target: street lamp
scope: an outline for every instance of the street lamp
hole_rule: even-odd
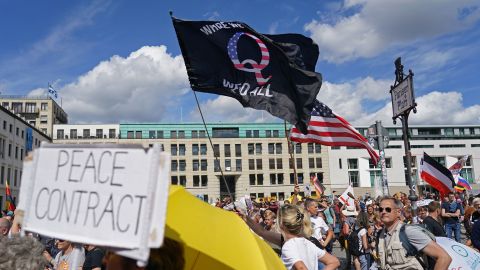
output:
[[[405,151],[407,172],[406,177],[407,183],[409,187],[409,199],[412,203],[412,208],[416,208],[416,202],[418,199],[416,188],[416,183],[415,179],[412,179],[411,158],[409,139],[408,117],[411,110],[416,114],[416,105],[413,86],[413,74],[412,70],[409,70],[409,74],[405,77],[403,71],[403,66],[401,63],[401,57],[398,57],[395,61],[395,74],[396,78],[393,86],[391,86],[390,92],[392,101],[393,117],[393,123],[396,124],[397,117],[401,120],[403,133],[403,138]]]

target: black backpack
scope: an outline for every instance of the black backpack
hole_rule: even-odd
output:
[[[364,254],[360,251],[360,246],[361,244],[359,239],[358,234],[361,229],[361,228],[353,230],[348,236],[347,238],[348,248],[348,249],[351,255],[356,256],[358,257],[359,256]]]

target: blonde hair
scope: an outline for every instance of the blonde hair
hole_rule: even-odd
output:
[[[294,205],[284,205],[279,209],[276,223],[280,230],[284,231],[297,236],[304,237],[309,237],[312,235],[313,231],[310,219],[310,215],[301,207]]]
[[[276,216],[275,212],[274,212],[270,210],[266,210],[264,213],[264,217],[266,218],[269,217],[273,219],[277,218],[276,217]]]

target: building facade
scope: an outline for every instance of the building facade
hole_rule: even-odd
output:
[[[51,138],[53,136],[53,124],[68,124],[68,116],[62,108],[56,102],[56,101],[49,96],[28,96],[6,95],[1,95],[0,98],[1,106],[22,117],[30,124]]]
[[[170,153],[172,157],[171,170],[171,183],[183,185],[191,192],[202,197],[209,202],[230,192],[236,196],[252,195],[258,197],[275,196],[279,199],[287,198],[292,192],[295,179],[295,174],[290,164],[290,157],[287,140],[285,136],[285,125],[275,123],[271,124],[207,124],[207,130],[213,140],[211,145],[203,124],[119,124],[120,135],[117,139],[102,138],[102,139],[68,138],[58,139],[54,136],[54,143],[133,143],[142,144],[146,147],[155,143],[161,144],[164,150]],[[295,162],[297,181],[302,186],[310,182],[310,176],[315,175],[329,186],[327,147],[313,144],[295,145],[293,149],[293,161]],[[63,129],[64,134],[70,132],[72,125],[55,125],[55,130]],[[102,125],[91,125],[90,129],[108,129]],[[78,125],[73,128],[79,130]]]
[[[5,191],[7,180],[10,186],[13,199],[17,201],[23,168],[23,161],[26,155],[31,151],[40,146],[41,142],[51,142],[52,139],[20,117],[4,107],[0,106],[0,209],[5,209]]]
[[[291,159],[285,134],[285,125],[280,123],[218,124],[207,124],[207,131],[202,124],[126,124],[115,125],[55,125],[54,130],[54,143],[109,143],[142,144],[145,148],[159,142],[172,156],[171,173],[171,183],[185,186],[189,191],[210,201],[230,192],[237,196],[252,195],[259,197],[276,195],[278,199],[287,198],[292,193],[295,176],[293,168],[290,164]],[[330,147],[311,144],[292,144],[292,151],[298,182],[304,189],[311,176],[316,175],[327,188],[327,193],[334,192],[341,193],[349,184],[353,185],[356,194],[373,193],[375,177],[381,177],[381,169],[372,164],[366,150],[348,147]],[[480,162],[480,125],[473,126],[411,126],[411,140],[413,177],[418,180],[420,191],[430,187],[419,178],[420,157],[426,152],[448,168],[460,157],[467,154],[471,155],[462,173],[475,189],[480,178]],[[405,175],[404,153],[401,127],[387,127],[390,139],[389,145],[385,151],[388,181],[391,194],[399,191],[408,192]],[[368,127],[357,127],[358,131],[366,136]],[[206,131],[212,138],[211,145]]]

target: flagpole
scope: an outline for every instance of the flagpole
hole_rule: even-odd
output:
[[[287,124],[287,123],[288,122],[284,121],[285,132],[285,136],[287,140],[289,154],[290,156],[290,164],[294,171],[294,185],[298,185],[298,180],[296,168],[296,164],[294,158],[294,156],[292,148],[291,141],[288,135]]]

